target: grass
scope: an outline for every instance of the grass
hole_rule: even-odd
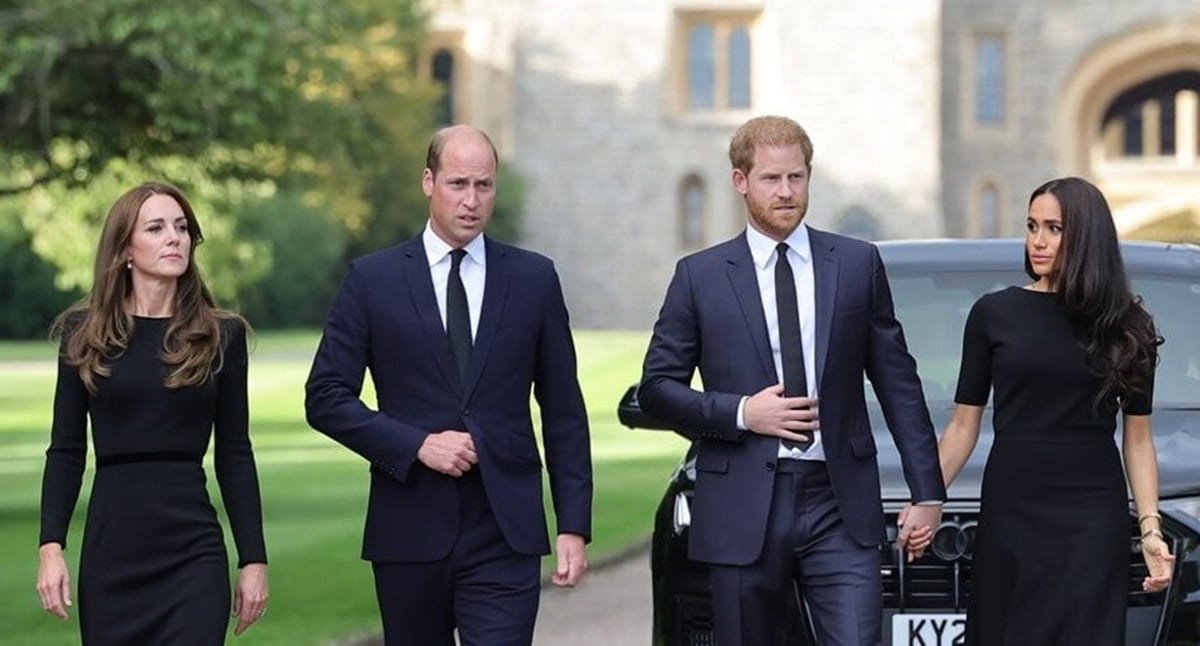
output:
[[[264,500],[264,519],[270,557],[271,613],[239,641],[254,644],[327,644],[342,637],[378,631],[378,620],[368,564],[358,559],[368,475],[362,460],[304,424],[302,387],[317,338],[313,331],[299,330],[258,334],[251,362],[252,429]],[[64,625],[42,611],[33,588],[36,576],[40,478],[49,425],[54,382],[54,347],[43,342],[0,342],[0,574],[0,643],[25,646],[79,643],[74,617]],[[646,539],[651,529],[653,513],[668,476],[684,449],[683,441],[670,434],[625,429],[616,421],[615,406],[623,390],[637,378],[646,339],[644,332],[581,332],[577,336],[581,381],[589,408],[595,471],[594,542],[588,550],[591,561],[600,561]],[[75,573],[89,481],[89,469],[69,539],[68,562]],[[213,481],[213,500],[221,500]]]

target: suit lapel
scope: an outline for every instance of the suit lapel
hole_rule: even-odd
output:
[[[486,271],[484,292],[467,381],[464,385],[464,398],[470,397],[480,377],[503,314],[511,279],[511,274],[507,249],[485,237]]]
[[[839,267],[835,253],[836,249],[834,241],[821,232],[810,228],[809,233],[813,262],[814,284],[814,294],[816,314],[815,340],[816,348],[815,366],[818,386],[823,383],[823,374],[828,355],[833,316],[835,310]]]
[[[442,321],[434,290],[427,255],[419,235],[403,247],[406,267],[404,273],[408,286],[408,291],[425,337],[431,340],[430,349],[439,367],[449,383],[458,384],[459,380],[449,343]]]
[[[755,352],[765,373],[774,379],[782,379],[775,371],[770,349],[769,337],[753,260],[745,234],[729,242],[728,266],[728,274],[733,292],[748,328]]]

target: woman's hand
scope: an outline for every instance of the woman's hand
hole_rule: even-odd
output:
[[[58,543],[47,543],[39,548],[39,566],[37,584],[37,589],[44,610],[64,620],[68,618],[67,608],[72,605],[69,572],[62,551],[62,546]]]
[[[1143,538],[1141,542],[1143,555],[1149,574],[1143,581],[1143,590],[1150,592],[1160,592],[1166,589],[1172,577],[1174,560],[1174,556],[1170,554],[1169,549],[1160,534],[1152,534]]]
[[[234,635],[240,635],[266,613],[268,593],[267,568],[266,563],[249,563],[241,568],[234,594],[233,615],[239,617],[234,631]]]
[[[912,562],[921,556],[931,543],[933,534],[933,528],[926,525],[912,530],[908,535],[906,541],[902,542],[898,539],[896,546],[905,548],[907,562]],[[914,505],[907,503],[898,514],[897,523],[898,528],[902,530]]]

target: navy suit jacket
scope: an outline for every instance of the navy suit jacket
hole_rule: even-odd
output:
[[[753,261],[745,235],[679,260],[647,352],[638,402],[648,415],[669,423],[699,442],[689,544],[691,558],[717,564],[748,565],[757,558],[763,545],[772,492],[779,439],[738,430],[736,417],[740,400],[782,380],[776,375]],[[875,445],[865,404],[864,373],[871,381],[901,455],[905,476],[915,501],[945,499],[934,432],[914,364],[895,314],[885,270],[875,245],[810,228],[816,309],[815,359],[823,446],[838,507],[850,535],[861,545],[878,545],[886,540]],[[705,391],[690,388],[694,370],[699,369]]]
[[[576,372],[576,358],[561,286],[551,261],[541,255],[485,239],[487,264],[484,293],[468,378],[461,384],[437,304],[426,254],[420,237],[353,261],[329,314],[306,386],[306,411],[309,424],[370,461],[371,481],[362,552],[365,559],[383,562],[419,562],[447,557],[460,530],[457,479],[431,470],[417,459],[417,452],[429,433],[448,429],[468,431],[474,440],[485,490],[505,539],[516,552],[533,555],[550,553],[542,493],[541,461],[531,418],[530,391],[536,396],[541,411],[543,448],[559,533],[575,533],[590,539],[592,480],[588,423]],[[372,411],[360,398],[365,369],[370,369],[378,408]]]

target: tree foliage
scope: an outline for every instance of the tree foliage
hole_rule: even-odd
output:
[[[44,261],[30,249],[31,236],[20,224],[14,214],[0,210],[0,337],[33,338],[46,335],[48,322],[60,311],[81,295],[77,292],[63,291],[54,288],[55,271],[53,267]]]
[[[259,257],[269,253],[271,271],[240,293],[241,312],[259,327],[316,326],[323,323],[343,269],[342,261],[346,243],[346,231],[330,219],[326,212],[312,209],[298,195],[281,194],[265,200],[243,203],[238,219],[240,232],[244,235],[265,242],[265,249],[260,250]]]
[[[193,202],[207,241],[196,252],[211,287],[224,304],[236,306],[244,295],[253,308],[271,308],[299,297],[270,274],[296,270],[306,248],[281,250],[280,245],[309,243],[332,223],[339,233],[319,237],[321,266],[412,236],[423,226],[428,208],[419,181],[440,91],[415,68],[425,36],[422,0],[0,0],[0,187],[0,216],[18,220],[25,233],[10,229],[6,241],[20,240],[53,268],[55,287],[71,295],[87,288],[100,225],[111,203],[128,188],[150,179],[179,184]],[[508,238],[515,236],[520,184],[502,168],[501,197],[492,233]],[[330,286],[313,284],[313,295],[319,302]],[[257,211],[286,222],[265,223]],[[14,259],[0,257],[0,272]],[[308,311],[291,322],[310,321]],[[274,314],[271,322],[289,322]]]

